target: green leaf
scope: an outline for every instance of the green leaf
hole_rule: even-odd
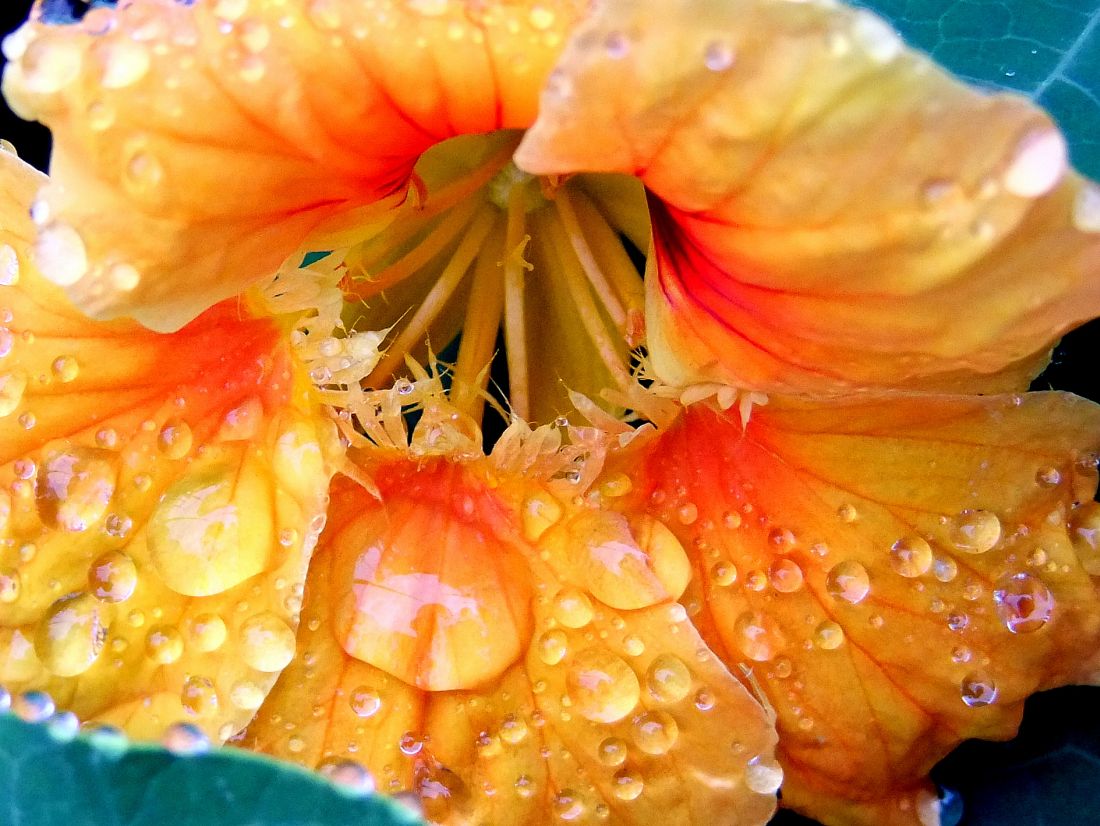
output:
[[[119,734],[109,742],[85,735],[72,740],[50,733],[49,725],[25,723],[13,716],[0,714],[0,823],[27,826],[269,826],[411,826],[419,821],[407,811],[379,795],[361,795],[343,791],[317,774],[230,748],[184,757],[150,745],[126,745]]]
[[[983,86],[1013,90],[1032,97],[1052,114],[1068,137],[1074,165],[1089,177],[1100,178],[1100,0],[854,0],[856,4],[872,9],[890,20],[910,45],[927,52],[941,64],[966,80]]]

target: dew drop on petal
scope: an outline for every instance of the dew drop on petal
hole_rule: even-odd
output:
[[[728,70],[733,64],[736,56],[733,48],[728,42],[716,40],[706,45],[704,52],[704,64],[709,71],[720,72]]]
[[[611,783],[613,793],[619,800],[630,801],[637,799],[641,794],[644,788],[644,783],[635,771],[623,769],[613,775]]]
[[[160,453],[168,459],[175,460],[183,458],[190,452],[193,442],[192,432],[187,423],[177,419],[172,419],[165,424],[158,435],[157,446]]]
[[[45,278],[58,286],[65,287],[71,286],[83,278],[88,269],[87,252],[83,241],[77,230],[66,224],[52,223],[41,229],[30,253],[36,266]]]
[[[745,611],[735,619],[735,627],[738,637],[738,644],[743,654],[750,659],[759,662],[763,662],[771,659],[775,653],[769,634],[765,626],[763,617],[755,611]]]
[[[173,723],[166,729],[162,738],[162,743],[167,750],[179,756],[190,756],[204,753],[210,750],[212,744],[200,728],[193,723]]]
[[[635,744],[640,750],[649,755],[658,756],[666,754],[675,746],[679,735],[678,725],[671,715],[662,711],[651,710],[640,715],[634,719],[632,733]]]
[[[816,627],[813,638],[816,646],[824,650],[834,650],[840,647],[844,641],[844,632],[841,626],[837,623],[830,620],[825,620]]]
[[[1002,177],[1002,183],[1008,192],[1021,197],[1038,197],[1046,194],[1061,180],[1067,170],[1068,154],[1066,142],[1061,133],[1053,127],[1043,127],[1030,130],[1024,134],[1016,146]]]
[[[210,613],[202,613],[191,618],[187,625],[190,644],[198,651],[206,653],[217,650],[224,644],[227,636],[227,630],[224,620],[216,614]]]
[[[185,711],[199,718],[208,718],[216,713],[219,705],[218,696],[214,684],[210,678],[197,675],[190,675],[184,682],[181,692],[181,703]]]
[[[803,585],[803,572],[797,563],[790,559],[782,559],[774,562],[769,569],[769,580],[775,591],[782,593],[796,593]]]
[[[770,757],[758,756],[748,760],[745,771],[745,784],[753,792],[764,795],[774,795],[782,785],[784,776],[782,768],[777,761]]]
[[[597,756],[601,763],[607,766],[614,767],[622,765],[626,760],[628,753],[628,744],[621,738],[612,736],[602,740],[597,748]]]
[[[1054,598],[1049,588],[1039,578],[1027,573],[1017,573],[1001,577],[994,585],[993,596],[998,616],[1011,633],[1027,633],[1035,631],[1047,624],[1053,615],[1054,607]]]
[[[566,680],[568,696],[579,714],[593,722],[612,723],[625,718],[637,705],[640,698],[640,685],[634,671],[620,658],[608,651],[598,648],[592,648],[582,651],[574,657],[570,665]]]
[[[0,373],[0,419],[14,413],[21,403],[27,384],[26,375],[20,372]]]
[[[146,47],[130,39],[120,38],[104,44],[97,52],[101,65],[100,81],[103,87],[114,89],[124,88],[132,85],[146,75],[150,67],[150,54]]]
[[[669,704],[678,702],[686,696],[692,687],[692,679],[691,674],[684,662],[673,654],[663,653],[655,657],[646,672],[645,678],[646,686],[651,696],[659,702]]]
[[[609,58],[616,60],[620,60],[624,58],[629,54],[631,46],[629,38],[623,32],[613,31],[608,34],[604,40],[604,47]]]
[[[130,599],[137,585],[138,578],[136,565],[128,555],[119,551],[108,551],[95,559],[89,568],[88,575],[89,591],[97,598],[108,603],[118,603]]]
[[[590,599],[586,594],[576,588],[565,587],[554,598],[553,606],[554,616],[563,626],[573,629],[583,628],[591,622],[594,615],[594,609]]]
[[[235,683],[230,690],[230,699],[234,706],[242,710],[251,711],[259,708],[265,698],[265,694],[261,688],[250,681],[245,680]]]
[[[55,713],[56,707],[53,699],[48,693],[41,691],[28,691],[11,697],[11,711],[24,722],[33,723],[42,723]]]
[[[146,655],[154,662],[163,665],[168,665],[177,662],[183,653],[184,645],[182,636],[174,626],[168,625],[157,625],[150,628],[146,635],[145,644]]]
[[[9,604],[16,602],[18,600],[22,590],[21,578],[18,570],[11,568],[2,568],[0,571],[0,603]]]
[[[961,513],[956,519],[952,533],[952,542],[958,550],[971,554],[981,554],[992,550],[1001,539],[1002,529],[1000,521],[996,515],[986,510],[968,510]]]
[[[852,560],[845,560],[832,567],[828,573],[826,581],[826,587],[829,594],[835,598],[853,604],[858,604],[866,597],[870,590],[870,581],[866,568],[859,562]]]
[[[7,244],[4,244],[0,246],[0,286],[13,286],[19,282],[20,266],[18,256],[14,248]]]
[[[97,659],[103,649],[107,634],[107,628],[102,606],[94,597],[84,593],[75,593],[62,598],[51,605],[37,627],[34,642],[35,651],[41,663],[56,676],[73,677],[86,672]]]
[[[265,612],[252,617],[241,626],[241,650],[244,661],[251,667],[263,672],[271,673],[280,671],[290,663],[294,655],[296,644],[294,632],[284,620],[272,612]]]
[[[568,641],[565,633],[559,629],[552,629],[545,632],[538,638],[536,646],[539,658],[547,665],[555,665],[561,662],[566,655],[568,648]]]
[[[929,542],[915,535],[898,539],[892,546],[890,552],[891,565],[897,573],[904,577],[912,578],[921,576],[929,571],[933,562],[933,555]]]
[[[967,706],[976,707],[991,705],[997,698],[997,688],[991,677],[987,674],[979,671],[968,674],[960,683],[960,691],[962,700]]]
[[[322,761],[318,766],[318,771],[346,793],[356,795],[367,795],[375,792],[376,786],[374,778],[366,768],[357,762],[350,759],[331,757]]]
[[[349,696],[349,703],[352,710],[358,717],[366,719],[375,715],[381,707],[382,701],[380,693],[374,689],[367,686],[361,686],[354,689]]]

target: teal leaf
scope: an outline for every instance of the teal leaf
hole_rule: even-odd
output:
[[[1089,177],[1100,178],[1100,0],[854,0],[855,4],[872,9],[890,20],[910,45],[929,53],[935,60],[965,80],[989,88],[1007,89],[1028,95],[1049,111],[1066,133],[1074,165]]]
[[[317,774],[290,765],[230,748],[183,757],[151,745],[127,745],[118,734],[114,738],[81,736],[71,740],[64,726],[26,723],[11,715],[0,714],[0,823],[26,826],[264,826],[412,826],[419,821],[406,810],[382,796],[347,793]]]

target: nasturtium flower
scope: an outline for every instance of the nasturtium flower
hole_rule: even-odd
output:
[[[7,100],[54,130],[50,179],[0,152],[0,682],[15,691],[44,690],[86,722],[113,724],[146,739],[189,721],[210,737],[339,774],[350,760],[368,769],[382,792],[409,794],[436,823],[762,824],[781,802],[829,824],[939,824],[939,802],[927,770],[963,738],[1010,738],[1031,692],[1100,679],[1100,507],[1095,503],[1100,407],[1063,393],[1025,393],[1061,334],[1100,313],[1100,189],[1070,170],[1063,135],[1026,99],[969,89],[905,46],[879,17],[826,0],[404,0],[133,0],[96,4],[78,20],[43,2],[5,43]]]

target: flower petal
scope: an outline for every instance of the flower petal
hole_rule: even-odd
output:
[[[696,578],[684,601],[705,638],[729,665],[746,664],[778,713],[781,761],[787,773],[782,802],[826,823],[916,824],[928,799],[926,771],[963,738],[1009,738],[1016,730],[1026,697],[1037,690],[1097,678],[1100,602],[1091,573],[1096,573],[1096,450],[1100,445],[1100,407],[1075,397],[1052,393],[1015,397],[894,396],[829,403],[777,399],[754,412],[746,428],[701,405],[690,409],[657,440],[635,474],[634,507],[668,523],[692,554]]]
[[[26,251],[34,230],[26,216],[26,202],[43,178],[7,153],[0,153],[3,279],[0,369],[0,582],[0,681],[13,690],[43,689],[82,718],[110,721],[141,737],[155,736],[173,722],[192,719],[215,738],[224,739],[244,726],[293,652],[296,597],[324,507],[333,427],[321,419],[275,322],[253,316],[237,301],[215,306],[176,334],[157,335],[130,321],[90,322],[36,272]]]
[[[571,0],[531,3],[384,2],[369,7],[321,0],[181,4],[172,0],[142,0],[91,11],[78,26],[31,22],[6,42],[12,59],[4,79],[5,94],[23,116],[41,118],[54,131],[53,184],[46,194],[51,211],[40,243],[82,250],[83,261],[48,267],[46,275],[67,285],[70,296],[86,311],[106,318],[129,314],[157,330],[175,330],[205,308],[270,273],[319,225],[380,199],[391,205],[404,199],[413,163],[427,147],[459,134],[525,126],[533,119],[537,92],[581,4]],[[117,266],[126,265],[126,278],[118,279]]]
[[[648,274],[647,331],[656,374],[669,385],[716,382],[765,391],[841,392],[854,386],[1004,390],[1024,387],[1056,337],[1100,311],[1100,236],[1095,231],[1095,188],[1067,170],[1065,142],[1047,117],[1020,96],[984,94],[956,82],[922,56],[907,51],[889,26],[869,12],[831,3],[787,3],[758,0],[676,0],[655,17],[644,0],[603,5],[574,35],[543,96],[538,119],[517,151],[517,163],[531,173],[618,172],[640,176],[650,192],[656,254]]]
[[[707,650],[680,606],[666,597],[635,610],[615,610],[555,574],[560,533],[569,533],[580,547],[588,543],[591,523],[577,515],[597,511],[559,499],[533,480],[499,476],[480,462],[462,466],[436,460],[419,469],[409,461],[373,474],[381,501],[351,483],[334,484],[333,511],[309,574],[299,649],[306,653],[289,668],[246,735],[245,744],[313,767],[349,758],[365,764],[386,792],[417,792],[431,820],[448,823],[543,824],[555,816],[576,822],[651,823],[659,817],[672,824],[764,823],[771,814],[781,771],[771,755],[775,738],[765,711]],[[383,565],[406,564],[406,583],[379,579],[359,606],[382,622],[397,617],[368,656],[348,649],[342,618],[348,592],[361,591],[359,570],[350,578],[343,557],[355,552],[370,557],[382,546]],[[517,638],[523,650],[455,690],[433,691],[411,685],[394,661],[377,655],[387,643],[400,651],[402,635],[417,644],[422,661],[480,662],[487,643],[510,653]],[[461,566],[448,563],[460,535],[473,555]],[[384,516],[390,519],[383,543],[363,525]],[[474,634],[461,630],[478,616],[492,621]],[[419,577],[419,600],[413,607],[406,585]],[[715,737],[716,725],[729,733]],[[507,612],[494,607],[508,600]]]

